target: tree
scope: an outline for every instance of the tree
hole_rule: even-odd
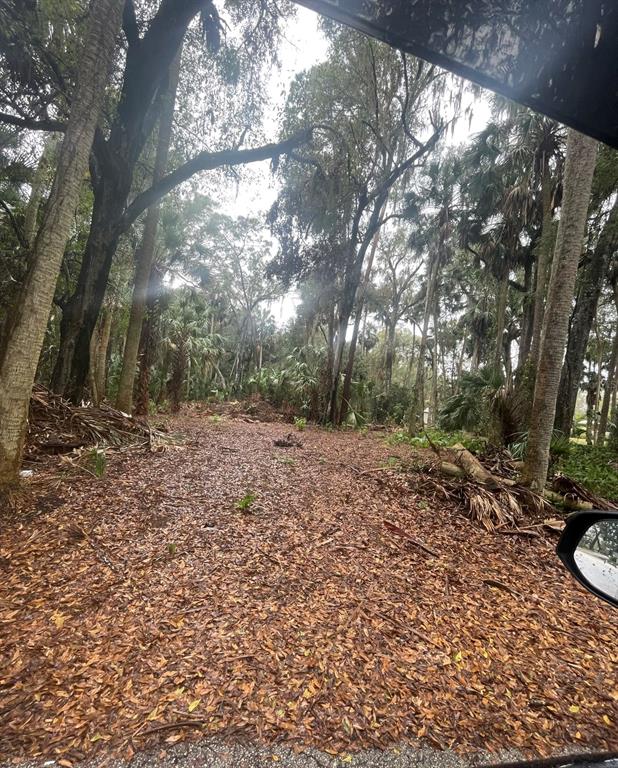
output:
[[[132,302],[124,349],[123,359],[116,404],[120,410],[131,414],[133,406],[133,392],[141,332],[147,297],[148,284],[153,265],[160,210],[160,205],[158,201],[147,209],[141,243],[135,254],[135,269]],[[171,138],[182,51],[179,48],[170,70],[168,88],[163,97],[163,104],[159,120],[159,128],[152,180],[153,185],[159,183],[166,172]]]
[[[618,246],[618,201],[615,200],[609,214],[604,210],[607,201],[614,197],[618,174],[615,151],[601,146],[593,187],[595,199],[590,207],[597,209],[590,230],[590,246],[583,255],[580,263],[575,304],[570,320],[567,349],[561,374],[555,421],[555,429],[566,435],[570,434],[576,405],[577,394],[582,377],[587,346],[607,270]]]
[[[311,147],[303,153],[293,153],[281,169],[285,185],[274,211],[275,229],[282,245],[279,273],[297,277],[314,257],[313,269],[333,268],[332,280],[338,287],[330,369],[329,418],[334,424],[340,421],[339,389],[349,322],[355,308],[366,257],[376,234],[387,220],[401,216],[401,210],[383,216],[389,197],[398,185],[405,186],[412,172],[432,150],[444,128],[434,113],[429,116],[433,132],[426,141],[420,141],[413,133],[421,128],[421,116],[424,109],[430,111],[437,85],[444,78],[435,69],[349,31],[339,30],[332,32],[329,59],[296,79],[286,106],[286,128],[290,132],[308,124],[316,126]]]
[[[26,432],[30,396],[65,246],[69,236],[72,218],[77,202],[108,80],[122,8],[122,0],[99,0],[92,6],[80,61],[79,74],[50,196],[30,256],[30,265],[13,318],[6,329],[0,352],[0,484],[12,483],[17,477]]]
[[[561,213],[544,317],[541,350],[536,378],[527,450],[523,475],[533,489],[542,490],[545,485],[549,463],[549,454],[559,386],[560,374],[567,339],[569,315],[573,296],[578,263],[582,248],[597,152],[597,142],[570,129],[568,135]]]

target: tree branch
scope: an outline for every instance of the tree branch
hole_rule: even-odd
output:
[[[135,46],[139,45],[140,41],[139,33],[133,0],[125,0],[122,19],[122,26],[127,42],[131,46]]]
[[[239,150],[225,150],[217,152],[202,152],[175,170],[165,176],[157,183],[136,197],[126,210],[119,226],[120,232],[124,232],[145,210],[177,186],[187,180],[200,171],[212,170],[220,167],[241,165],[276,158],[291,151],[309,140],[312,131],[304,131],[290,138],[275,144],[271,143],[251,149]]]
[[[28,118],[24,118],[4,112],[0,112],[0,123],[3,123],[30,130],[50,132],[64,132],[67,126],[61,121],[51,119],[44,119],[40,120]]]

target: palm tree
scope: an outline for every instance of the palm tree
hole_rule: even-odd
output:
[[[99,0],[92,4],[82,52],[77,85],[71,100],[71,110],[48,203],[30,254],[30,267],[21,290],[12,320],[7,328],[0,352],[0,486],[17,480],[27,426],[29,401],[51,307],[55,288],[79,195],[82,180],[87,170],[89,155],[109,76],[124,0]]]
[[[574,291],[578,263],[582,249],[597,151],[597,142],[570,129],[568,134],[561,214],[554,254],[546,307],[544,315],[541,344],[524,470],[524,478],[534,490],[542,490],[545,484],[549,463],[549,454],[561,371],[568,331],[568,323]]]

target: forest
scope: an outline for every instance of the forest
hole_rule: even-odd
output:
[[[536,112],[284,0],[0,0],[0,577],[0,640],[7,650],[0,667],[0,760],[51,759],[68,768],[107,750],[127,761],[145,747],[170,749],[196,738],[256,738],[264,764],[295,759],[271,746],[283,738],[353,763],[355,750],[418,743],[440,750],[517,749],[528,755],[618,747],[617,647],[610,616],[565,577],[552,560],[556,537],[571,510],[618,508],[618,151]]]

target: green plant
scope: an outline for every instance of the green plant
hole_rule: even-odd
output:
[[[572,445],[568,437],[558,430],[553,430],[550,448],[550,452],[553,459],[569,455]],[[515,460],[523,460],[526,453],[528,441],[528,431],[516,433],[514,441],[507,446],[509,451]]]
[[[490,369],[483,369],[475,373],[467,373],[462,376],[460,384],[460,391],[446,401],[439,414],[439,424],[441,428],[448,430],[475,430],[481,426],[486,413],[492,409],[494,400],[503,385],[502,378]]]
[[[221,415],[217,414],[212,414],[209,419],[210,421],[213,425],[217,425],[221,423],[222,419]]]
[[[298,431],[304,431],[306,427],[307,423],[307,421],[305,417],[295,417],[294,420],[294,424]]]
[[[580,483],[594,493],[613,501],[618,501],[618,457],[612,449],[576,444],[571,444],[568,454],[561,455],[556,462],[556,470]]]
[[[255,501],[257,497],[255,493],[250,491],[246,493],[243,497],[238,500],[235,504],[236,509],[243,511],[249,511]]]
[[[97,447],[93,447],[86,455],[85,466],[90,473],[92,473],[95,477],[100,478],[105,474],[107,461],[105,451]]]

